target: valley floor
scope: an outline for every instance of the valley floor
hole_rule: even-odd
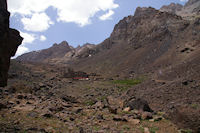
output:
[[[9,76],[9,86],[5,88],[0,88],[0,132],[29,132],[39,132],[66,133],[70,132],[75,133],[107,133],[105,132],[114,133],[176,133],[181,132],[188,133],[193,131],[189,129],[184,130],[179,128],[168,119],[167,114],[161,111],[153,112],[153,113],[142,110],[131,109],[124,106],[128,99],[126,94],[129,88],[147,81],[148,77],[140,77],[136,79],[131,79],[127,80],[114,78],[95,78],[83,81],[69,79],[63,77],[63,72],[65,68],[45,65],[25,64],[14,62],[11,66],[11,70]],[[192,105],[196,108],[199,109],[198,105]],[[160,104],[156,105],[153,106],[160,106]]]

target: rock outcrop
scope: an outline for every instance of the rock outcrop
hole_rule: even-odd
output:
[[[17,30],[9,28],[9,18],[10,14],[7,10],[7,5],[6,0],[1,0],[0,3],[0,87],[6,86],[7,84],[8,71],[10,63],[10,58],[15,55],[16,51],[18,47],[22,42],[23,38],[22,38]]]

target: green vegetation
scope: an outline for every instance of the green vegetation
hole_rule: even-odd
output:
[[[194,132],[190,129],[181,129],[180,132],[183,133],[192,133]]]
[[[144,127],[141,125],[139,128],[142,133],[144,133]]]
[[[123,125],[123,129],[127,131],[131,129],[130,128],[128,125]]]
[[[97,132],[98,131],[101,129],[97,126],[93,126],[93,130]]]
[[[85,100],[85,105],[90,106],[94,105],[96,102],[97,101],[91,100],[87,100],[86,102]]]
[[[117,88],[119,92],[123,92],[126,91],[132,86],[142,83],[143,79],[144,78],[140,78],[136,79],[130,79],[116,80],[112,81],[111,83],[116,85]]]
[[[165,112],[157,112],[157,115],[162,116],[166,115],[165,114]]]
[[[195,109],[198,109],[199,107],[199,105],[197,104],[191,104],[191,107]]]
[[[117,86],[119,92],[122,92],[128,90],[129,86]]]
[[[118,113],[121,115],[130,114],[134,114],[133,111],[133,110],[129,111],[122,111]]]
[[[106,96],[102,96],[98,97],[98,100],[103,101],[108,97]]]
[[[117,80],[113,81],[114,84],[118,84],[131,86],[139,84],[142,82],[142,79],[126,79],[124,80]]]
[[[152,127],[148,130],[150,130],[150,133],[156,133],[157,130],[158,132],[159,128],[157,127]]]

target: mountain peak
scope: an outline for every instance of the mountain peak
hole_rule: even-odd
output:
[[[178,4],[172,3],[170,5],[161,7],[160,11],[164,11],[168,12],[173,13],[175,14],[176,12],[181,10],[183,7],[182,5],[177,3]]]
[[[156,12],[156,9],[151,7],[140,7],[136,8],[136,9],[134,17],[136,17],[145,16]]]
[[[195,18],[197,18],[195,17],[200,15],[200,0],[190,0],[183,6],[179,4],[171,3],[170,5],[164,6],[160,9],[160,11],[165,12],[167,12],[175,14],[184,18],[184,19],[188,19],[190,20]]]
[[[67,41],[63,41],[58,45],[68,45],[68,42]]]
[[[67,41],[62,41],[62,42],[58,44],[56,43],[53,44],[53,47],[58,47],[62,46],[67,47],[65,46],[69,47],[69,45]]]
[[[185,7],[192,5],[200,1],[198,0],[189,0],[185,5]]]

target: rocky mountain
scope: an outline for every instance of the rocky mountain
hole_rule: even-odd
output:
[[[165,6],[160,9],[160,11],[152,8],[138,8],[135,12],[134,16],[130,16],[126,17],[119,22],[115,27],[110,37],[101,43],[97,45],[84,45],[81,47],[68,49],[66,45],[66,50],[63,49],[63,54],[56,54],[57,50],[52,47],[49,49],[44,50],[25,54],[17,58],[17,60],[25,61],[40,62],[47,62],[51,64],[59,64],[71,66],[77,69],[80,69],[86,71],[98,72],[108,74],[118,74],[122,73],[126,75],[132,71],[136,71],[140,72],[154,67],[156,61],[164,62],[165,56],[172,54],[178,57],[181,50],[190,47],[189,49],[195,49],[192,44],[187,44],[185,40],[189,41],[194,42],[196,48],[196,40],[198,40],[198,30],[192,28],[197,26],[193,23],[198,23],[198,18],[191,20],[185,19],[186,14],[182,12],[187,12],[190,18],[192,14],[198,16],[198,12],[195,12],[198,8],[200,4],[198,0],[191,0],[183,6],[178,4],[173,3],[168,6]],[[173,60],[171,60],[169,55],[168,62],[160,64],[166,65],[173,64]],[[185,34],[189,34],[187,38],[185,38],[183,42],[182,38]],[[53,53],[57,56],[52,56],[51,54],[47,54],[47,51],[52,51],[48,53]],[[112,68],[109,73],[104,70],[108,68]],[[182,61],[180,60],[174,60],[177,63]],[[195,40],[191,40],[193,36]],[[157,62],[156,66],[160,66]],[[46,58],[40,58],[44,56]],[[185,16],[181,15],[184,14]]]
[[[183,7],[182,5],[173,3],[167,6],[164,6],[159,10],[164,11],[176,14],[183,17],[183,18],[188,19],[195,19],[196,16],[200,16],[200,1],[198,0],[189,0]]]
[[[61,62],[63,63],[66,62],[70,61],[74,59],[80,58],[89,57],[93,50],[92,50],[95,46],[95,45],[87,43],[82,46],[78,46],[77,48],[74,48],[71,46],[65,41],[64,41],[59,44],[53,44],[53,46],[47,49],[36,51],[32,51],[34,52],[27,53],[16,58],[20,61],[35,62],[51,63],[55,64]]]
[[[89,71],[104,73],[110,75],[111,73],[115,74],[126,75],[133,71],[136,73],[145,73],[145,71],[152,71],[172,64],[176,64],[182,62],[185,57],[191,55],[184,55],[181,51],[188,48],[190,49],[188,52],[192,49],[198,49],[198,39],[199,35],[198,26],[194,23],[198,23],[198,19],[192,22],[183,19],[179,16],[169,13],[165,12],[161,12],[152,8],[137,8],[134,16],[126,17],[118,23],[115,27],[111,37],[106,40],[95,48],[101,49],[106,47],[106,49],[102,50],[90,58],[82,59],[75,62],[72,65],[74,68]],[[187,33],[187,38],[184,37]],[[104,70],[109,70],[109,74],[107,71]],[[177,59],[181,57],[183,59]],[[86,65],[90,63],[90,66]],[[77,66],[83,66],[80,68]]]
[[[11,56],[14,56],[18,47],[21,43],[22,41],[22,37],[20,36],[18,31],[14,29],[9,28],[9,18],[10,14],[7,10],[7,5],[6,0],[1,0],[0,3],[0,87],[7,85],[8,71],[10,63],[10,60]]]
[[[59,58],[63,57],[66,53],[72,50],[73,48],[70,47],[66,41],[61,42],[60,44],[56,44],[56,43],[51,47],[50,48],[38,51],[34,51],[26,54],[22,56],[18,57],[18,60],[25,61],[31,61],[29,62],[33,61],[35,62],[48,61],[48,59]]]

